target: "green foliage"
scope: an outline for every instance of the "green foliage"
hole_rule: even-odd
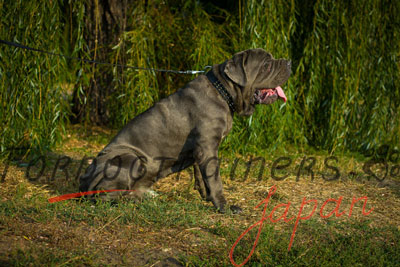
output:
[[[230,140],[235,143],[234,147],[238,149],[238,152],[243,154],[247,152],[256,153],[267,148],[276,148],[283,145],[287,142],[292,142],[296,144],[305,144],[304,131],[306,130],[301,123],[301,118],[295,108],[295,96],[297,92],[296,84],[294,78],[290,78],[288,83],[283,86],[289,101],[285,104],[280,101],[268,106],[258,106],[256,110],[250,118],[236,118],[233,133]],[[283,5],[278,1],[255,1],[250,1],[244,6],[242,27],[240,30],[242,37],[240,45],[240,50],[260,47],[272,53],[275,58],[291,58],[290,42],[295,30],[295,5],[294,1],[289,2],[288,5]]]
[[[388,2],[384,5],[379,1],[372,0],[367,3],[360,1],[346,2],[334,4],[330,1],[291,1],[284,4],[280,1],[248,1],[244,8],[244,17],[241,31],[243,38],[240,48],[261,47],[271,52],[277,57],[291,58],[294,62],[292,75],[285,87],[288,97],[288,104],[276,104],[266,107],[259,107],[250,119],[237,119],[231,141],[243,152],[277,147],[287,142],[303,145],[307,144],[332,151],[339,150],[365,151],[371,149],[376,149],[383,144],[398,148],[400,141],[399,129],[400,80],[398,60],[400,48],[400,34],[393,26],[400,23],[397,13],[400,9],[399,3]],[[247,141],[249,146],[241,145]]]
[[[132,30],[124,33],[119,44],[114,47],[113,62],[124,60],[128,65],[137,67],[176,70],[197,70],[202,69],[206,66],[221,62],[230,56],[231,52],[227,52],[223,37],[227,36],[223,26],[213,23],[211,17],[195,2],[187,2],[179,8],[173,8],[163,1],[153,1],[145,8],[144,3],[136,5],[129,19]],[[113,101],[110,101],[110,110],[112,114],[112,121],[115,127],[121,127],[136,115],[144,111],[161,98],[166,97],[195,77],[186,75],[168,74],[151,71],[130,69],[122,70],[114,68],[114,93],[111,97]]]
[[[360,151],[373,150],[384,144],[397,149],[400,141],[400,94],[399,90],[400,2],[371,0],[366,1],[294,0],[284,2],[276,0],[238,0],[237,11],[232,13],[201,1],[157,1],[137,1],[127,13],[127,30],[120,37],[107,57],[109,62],[119,62],[138,67],[185,70],[192,69],[200,70],[206,66],[221,63],[236,52],[250,48],[261,47],[271,52],[276,58],[285,57],[293,60],[293,74],[284,88],[289,100],[286,104],[279,102],[269,106],[259,106],[250,118],[235,117],[233,130],[222,145],[222,149],[242,153],[285,147],[285,144],[308,145],[332,151]],[[82,103],[93,97],[87,89],[93,80],[98,66],[30,52],[2,45],[0,49],[0,117],[1,131],[0,152],[5,153],[13,147],[27,147],[41,150],[49,148],[58,141],[70,109],[63,85],[71,83]],[[0,2],[0,39],[17,41],[31,46],[87,58],[88,51],[83,36],[86,10],[83,2],[78,1],[41,3],[21,1]],[[132,118],[181,87],[196,76],[169,74],[141,70],[110,68],[115,79],[106,90],[110,126],[120,128]],[[91,123],[88,116],[85,123]]]
[[[400,22],[397,15],[400,7],[398,3],[391,3],[381,4],[381,1],[356,1],[334,5],[329,1],[320,1],[315,4],[312,30],[304,49],[295,78],[298,83],[298,98],[304,100],[298,103],[308,130],[306,136],[309,141],[314,144],[330,150],[342,149],[349,149],[354,151],[375,148],[384,143],[394,146],[399,146],[399,107],[400,101],[398,89],[400,85],[398,59],[400,36],[393,27]]]
[[[55,143],[60,140],[61,135],[69,108],[64,96],[65,75],[66,63],[63,58],[36,53],[9,46],[0,45],[0,154],[21,154],[28,153],[32,150],[39,152],[49,149]],[[0,6],[0,39],[8,40],[57,53],[62,53],[61,39],[63,18],[59,1],[44,2],[30,1],[1,1]]]

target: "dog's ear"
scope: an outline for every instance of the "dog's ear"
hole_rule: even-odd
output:
[[[224,73],[234,82],[239,85],[243,87],[252,85],[262,67],[261,63],[267,59],[269,60],[273,59],[272,55],[264,50],[259,48],[257,49],[251,49],[240,52],[234,55],[231,59],[227,61],[224,69]]]
[[[247,51],[243,51],[236,54],[231,58],[233,59],[228,60],[224,69],[224,73],[235,83],[243,87],[247,84],[247,78],[245,70],[245,63],[247,56]]]

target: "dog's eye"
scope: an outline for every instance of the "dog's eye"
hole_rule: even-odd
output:
[[[270,72],[271,70],[271,66],[273,65],[269,62],[265,64],[264,67],[264,71],[266,72]]]

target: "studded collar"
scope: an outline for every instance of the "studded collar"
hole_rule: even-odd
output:
[[[207,73],[206,75],[209,80],[217,90],[227,103],[232,113],[234,113],[236,109],[235,110],[235,106],[232,97],[223,85],[214,74],[212,70],[208,72]]]

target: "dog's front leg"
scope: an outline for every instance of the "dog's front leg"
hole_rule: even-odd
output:
[[[219,163],[217,153],[205,153],[205,151],[212,151],[202,148],[204,149],[199,148],[195,153],[195,159],[201,174],[202,179],[206,190],[200,193],[206,193],[206,200],[211,201],[216,208],[222,213],[225,212],[226,201],[223,195],[223,187],[221,179],[219,172]],[[197,169],[197,166],[193,167]]]
[[[202,176],[199,166],[197,163],[194,163],[193,167],[194,173],[194,178],[195,182],[194,187],[200,193],[201,197],[205,200],[207,200],[207,196],[210,194],[207,192],[208,188],[206,187],[204,182]]]

